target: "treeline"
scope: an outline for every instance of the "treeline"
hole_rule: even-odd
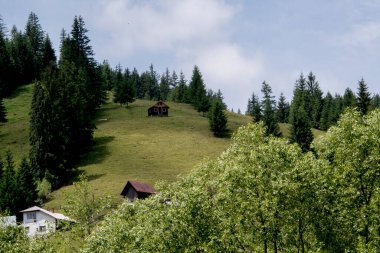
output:
[[[283,94],[281,93],[276,103],[273,96],[268,97],[268,93],[263,92],[263,97],[262,101],[254,92],[248,102],[246,114],[251,115],[254,122],[263,121],[265,126],[267,126],[267,133],[276,135],[277,131],[275,126],[279,123],[291,123],[291,140],[300,144],[303,150],[305,151],[310,149],[310,144],[313,139],[311,128],[322,130],[326,130],[335,125],[343,111],[349,107],[358,107],[360,111],[363,115],[369,111],[380,107],[380,97],[377,93],[372,97],[363,78],[358,83],[357,93],[355,93],[348,87],[343,95],[337,94],[333,95],[329,92],[324,95],[314,74],[311,71],[306,78],[302,73],[297,81],[296,80],[291,103],[289,104]],[[263,85],[269,86],[271,92],[270,86],[264,82]],[[268,106],[269,99],[271,106]]]
[[[316,152],[303,152],[298,145],[289,143],[286,139],[266,135],[263,123],[252,123],[239,129],[234,136],[230,147],[215,161],[207,161],[176,183],[159,185],[157,194],[145,200],[135,202],[133,206],[126,202],[116,211],[106,217],[87,239],[82,252],[134,251],[139,252],[320,252],[380,252],[379,213],[380,209],[379,186],[380,138],[380,110],[374,110],[363,116],[356,109],[348,109],[340,118],[336,126],[331,127],[323,138],[316,139],[312,146]]]
[[[0,15],[0,122],[6,121],[5,113],[5,109],[3,105],[3,98],[9,96],[18,86],[31,83],[31,82],[40,78],[45,68],[49,65],[51,61],[55,62],[56,59],[49,36],[43,32],[37,16],[35,13],[31,13],[28,18],[24,31],[18,30],[16,26],[13,26],[9,34]]]
[[[30,140],[31,148],[29,156],[31,173],[35,181],[54,189],[59,187],[68,182],[77,163],[82,155],[92,143],[92,137],[95,126],[93,120],[97,109],[106,97],[107,84],[103,78],[102,66],[93,59],[94,55],[83,19],[79,16],[74,18],[70,34],[62,29],[60,41],[60,57],[58,61],[48,35],[43,31],[36,14],[30,13],[24,32],[19,31],[13,26],[10,36],[6,36],[6,30],[2,21],[0,27],[0,86],[3,96],[9,96],[18,86],[35,82],[30,115]],[[2,100],[0,100],[0,121],[5,118],[5,112]]]
[[[223,100],[223,96],[220,90],[216,92],[210,89],[206,89],[201,73],[198,66],[194,66],[191,79],[188,83],[184,75],[181,71],[179,78],[175,71],[171,72],[167,69],[161,76],[155,71],[152,64],[148,70],[140,74],[135,67],[131,72],[128,68],[123,71],[119,64],[114,71],[107,62],[103,62],[102,69],[103,79],[106,81],[108,89],[114,89],[114,102],[127,105],[135,100],[135,98],[141,99],[171,101],[191,104],[199,112],[204,116],[209,116],[210,128],[213,132],[215,136],[222,137],[228,132],[227,125],[227,118],[224,112],[226,106]]]

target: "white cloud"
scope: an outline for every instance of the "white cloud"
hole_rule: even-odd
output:
[[[229,106],[239,107],[244,110],[253,85],[262,82],[257,79],[264,68],[260,58],[244,51],[239,45],[232,42],[234,20],[239,11],[239,5],[233,4],[228,4],[224,1],[218,0],[187,0],[175,1],[163,0],[151,1],[114,0],[110,1],[104,1],[100,4],[95,18],[96,26],[104,32],[108,37],[103,48],[97,50],[97,54],[113,57],[128,59],[128,57],[136,52],[145,56],[159,54],[165,57],[172,57],[177,69],[183,69],[189,80],[191,71],[195,64],[199,66],[207,86],[214,90],[221,89]],[[160,67],[160,62],[151,61],[154,65]]]
[[[364,24],[357,24],[352,26],[351,30],[346,33],[341,35],[335,36],[330,40],[332,44],[337,46],[360,47],[365,47],[367,48],[379,43],[380,41],[380,23],[376,22],[369,22]]]

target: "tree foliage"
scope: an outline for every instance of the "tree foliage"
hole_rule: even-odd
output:
[[[227,117],[224,112],[222,103],[218,100],[215,100],[212,105],[209,112],[209,123],[211,131],[213,132],[215,136],[220,137],[221,137],[225,136],[228,131],[227,126]]]

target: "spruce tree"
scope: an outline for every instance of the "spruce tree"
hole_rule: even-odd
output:
[[[276,112],[276,116],[279,123],[287,123],[288,121],[289,114],[290,108],[289,103],[287,102],[285,97],[282,92],[281,92],[278,100]]]
[[[321,115],[322,107],[323,106],[322,101],[322,97],[323,93],[320,88],[315,76],[312,72],[310,72],[306,80],[307,90],[306,102],[308,110],[307,113],[308,114],[310,119],[310,123],[313,128],[320,128],[319,124]]]
[[[380,96],[379,94],[375,94],[372,98],[372,103],[371,101],[372,108],[380,108]]]
[[[22,210],[32,206],[34,205],[37,198],[36,183],[32,169],[26,158],[23,158],[18,170],[16,174],[17,174],[16,178],[17,192],[16,205],[18,210]]]
[[[3,96],[8,95],[9,95],[12,89],[13,89],[10,80],[11,82],[11,61],[9,52],[7,46],[5,25],[3,24],[4,23],[0,15],[0,98],[2,94]]]
[[[166,72],[162,74],[160,81],[159,88],[159,100],[164,100],[164,101],[168,99],[168,97],[170,90],[170,74],[168,69],[166,69]]]
[[[6,152],[5,163],[5,170],[1,178],[0,185],[0,210],[4,212],[8,211],[9,213],[14,214],[21,210],[17,210],[16,205],[17,188],[16,187],[16,175],[14,167],[13,157],[11,152],[9,150]]]
[[[350,88],[346,88],[345,92],[343,96],[343,108],[351,107],[355,107],[356,105],[356,97],[354,93]]]
[[[310,149],[310,145],[313,139],[311,128],[310,119],[308,113],[308,105],[307,107],[308,99],[308,93],[306,85],[306,80],[301,72],[300,78],[296,82],[293,98],[290,111],[289,121],[291,125],[291,133],[290,140],[299,144],[303,151],[305,152]]]
[[[256,93],[252,93],[251,99],[249,100],[250,104],[249,108],[250,110],[249,114],[253,117],[252,118],[253,122],[260,122],[258,121],[262,120],[262,112],[261,105],[259,99],[255,94]]]
[[[364,115],[369,111],[371,103],[371,96],[368,90],[367,84],[365,82],[363,78],[359,81],[359,85],[357,95],[357,106],[362,115]]]
[[[323,101],[323,107],[320,122],[320,126],[321,130],[326,130],[333,124],[334,116],[334,100],[331,94],[328,92],[324,98]]]
[[[182,71],[180,73],[180,77],[177,89],[176,102],[185,103],[187,102],[188,90],[188,88],[186,82],[185,77]]]
[[[7,121],[6,116],[6,107],[5,109],[3,98],[1,94],[1,89],[0,91],[0,122],[5,122]]]
[[[32,12],[31,12],[28,18],[28,20],[25,29],[25,35],[29,42],[31,47],[33,58],[33,74],[32,79],[39,78],[41,73],[41,72],[46,65],[44,66],[41,64],[43,63],[42,59],[44,43],[44,33],[40,24],[39,25],[39,20],[36,14]]]
[[[56,62],[57,60],[54,49],[53,49],[51,41],[48,35],[46,35],[42,47],[42,56],[41,63],[43,70],[49,66],[56,66],[57,63]]]
[[[263,94],[262,106],[263,110],[262,120],[264,124],[266,133],[267,136],[271,135],[276,136],[280,136],[281,134],[279,128],[278,122],[276,116],[275,110],[276,106],[276,103],[274,99],[274,96],[270,95],[272,94],[272,90],[269,84],[268,84],[264,81],[262,84],[262,88],[261,90]]]
[[[219,100],[215,100],[212,105],[209,111],[209,122],[211,131],[213,132],[216,137],[222,137],[226,135],[228,131],[227,126],[227,117],[224,112],[223,110],[223,106]]]
[[[206,94],[206,91],[203,79],[200,71],[198,67],[199,66],[194,66],[194,67],[190,83],[189,84],[189,103],[192,104],[198,111],[199,106],[204,103]]]

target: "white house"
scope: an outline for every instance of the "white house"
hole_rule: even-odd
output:
[[[47,234],[56,231],[57,220],[74,221],[62,214],[51,212],[36,206],[21,211],[23,214],[23,225],[28,236],[41,235]]]

